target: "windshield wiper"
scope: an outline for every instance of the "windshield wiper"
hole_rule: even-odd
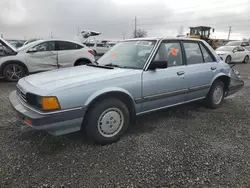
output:
[[[103,65],[105,66],[112,67],[125,68],[127,68],[125,66],[121,66],[116,64],[110,63],[108,64]]]
[[[115,69],[112,67],[104,66],[97,64],[86,64],[86,66],[96,67],[100,68],[111,69]]]

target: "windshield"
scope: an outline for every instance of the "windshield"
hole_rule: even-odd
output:
[[[241,43],[241,41],[231,41],[233,42],[229,42],[224,46],[239,46]]]
[[[36,41],[29,43],[19,48],[18,47],[18,51],[22,51],[27,49],[36,44],[40,43],[42,40],[36,40]]]
[[[156,43],[156,40],[140,40],[136,41],[127,41],[116,44],[114,47],[98,60],[99,65],[110,66],[114,66],[124,68],[142,69],[144,66],[152,50]]]
[[[232,51],[234,47],[230,46],[224,46],[217,48],[216,51]]]

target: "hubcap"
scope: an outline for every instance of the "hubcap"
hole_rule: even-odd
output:
[[[213,95],[213,100],[215,104],[219,104],[222,100],[223,96],[223,89],[221,85],[218,85],[215,89]]]
[[[246,64],[249,60],[249,57],[247,56],[245,59]]]
[[[103,112],[99,118],[98,123],[98,130],[101,135],[105,137],[112,137],[118,134],[122,128],[124,123],[124,116],[122,112],[117,108],[109,108]]]
[[[9,67],[6,72],[7,75],[10,80],[20,80],[18,79],[22,78],[23,74],[22,69],[18,66],[12,65],[14,66]]]

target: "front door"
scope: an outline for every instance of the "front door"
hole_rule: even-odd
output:
[[[40,44],[39,44],[31,49],[27,52],[27,59],[26,59],[29,70],[29,72],[38,72],[51,70],[56,69],[58,68],[57,61],[57,51],[55,51],[55,42],[53,41],[48,41]]]
[[[202,98],[206,96],[210,88],[211,84],[211,82],[219,70],[217,68],[218,63],[217,63],[215,58],[203,44],[197,41],[189,41],[187,42],[183,42],[184,49],[185,51],[187,68],[186,69],[186,73],[185,77],[188,83],[188,87],[189,91],[188,96],[188,101],[189,101]]]
[[[163,41],[160,46],[153,60],[168,61],[168,68],[163,69],[147,70],[143,72],[142,79],[142,112],[145,112],[157,109],[165,108],[165,107],[173,105],[184,102],[187,96],[188,87],[185,78],[186,65],[183,64],[182,52],[180,44],[178,41]]]

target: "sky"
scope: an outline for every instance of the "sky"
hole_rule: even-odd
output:
[[[228,34],[229,26],[233,27],[230,39],[235,39],[250,38],[250,0],[172,0],[79,0],[0,0],[0,34],[3,34],[4,38],[11,39],[26,39],[36,37],[47,39],[51,37],[58,38],[73,39],[77,35],[78,31],[87,30],[93,30],[103,33],[96,39],[111,39],[118,40],[124,38],[130,38],[134,29],[135,15],[137,18],[137,28],[146,30],[149,37],[154,37],[175,36],[179,34],[185,34],[189,31],[189,27],[201,25],[210,26],[216,30],[213,34],[213,38],[227,38]]]

